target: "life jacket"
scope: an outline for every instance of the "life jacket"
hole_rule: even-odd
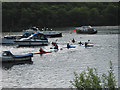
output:
[[[44,50],[42,48],[38,51],[43,52],[44,52]]]
[[[72,42],[74,43],[75,41],[73,38]]]
[[[67,48],[70,48],[70,46],[71,45],[67,44]]]
[[[87,44],[89,43],[85,42],[85,46],[89,45]]]
[[[52,42],[52,45],[55,46],[57,44],[54,42]]]
[[[82,44],[81,40],[79,43],[80,44]]]
[[[58,49],[58,45],[55,45],[54,49]]]

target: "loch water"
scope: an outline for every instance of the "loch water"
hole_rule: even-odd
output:
[[[32,61],[34,62],[28,62],[21,64],[21,63],[14,64],[16,63],[10,64],[3,64],[3,65],[0,69],[2,76],[0,81],[1,83],[0,85],[5,88],[69,88],[71,85],[70,80],[73,80],[74,76],[73,72],[81,73],[82,71],[87,69],[87,65],[88,66],[92,68],[96,68],[98,72],[99,76],[101,76],[101,74],[106,73],[107,75],[109,68],[109,62],[112,61],[115,76],[118,84],[118,68],[120,68],[118,65],[118,46],[119,42],[118,41],[119,31],[118,26],[97,26],[93,28],[95,28],[98,30],[98,34],[76,34],[73,27],[72,29],[71,27],[65,28],[55,28],[54,30],[59,31],[57,32],[62,32],[63,36],[64,37],[54,38],[48,38],[49,42],[49,46],[40,46],[46,51],[51,51],[50,47],[52,46],[51,43],[57,39],[59,39],[57,41],[59,48],[62,48],[62,50],[55,51],[51,53],[41,55],[37,54],[33,56]],[[14,54],[23,54],[35,52],[38,52],[40,47],[19,47],[19,48],[13,45],[2,45],[0,47],[1,49],[0,53],[5,50],[9,50]],[[81,41],[83,42],[87,41],[90,40],[90,42],[94,44],[94,46],[90,48],[86,48],[83,46],[78,45],[77,41]],[[77,48],[73,48],[69,49],[65,48],[67,43],[73,44]],[[3,36],[9,33],[10,34],[19,34],[22,32],[16,32],[12,33],[6,32],[7,33],[2,33],[2,37]],[[75,44],[68,42],[74,38],[77,42]]]

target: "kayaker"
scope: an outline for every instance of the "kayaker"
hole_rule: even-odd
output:
[[[83,45],[83,43],[81,41],[77,44]]]
[[[58,45],[56,44],[54,48],[54,49],[58,49]]]
[[[88,40],[88,43],[90,43],[90,40]]]
[[[85,43],[85,47],[87,47],[88,43],[86,41]]]
[[[75,42],[74,37],[72,41],[74,44]]]
[[[45,52],[41,47],[39,51],[41,52]]]
[[[67,44],[67,48],[70,48],[70,46],[68,42]]]
[[[52,42],[52,45],[55,46],[57,44],[54,42]]]
[[[52,44],[54,46],[58,43],[55,43],[59,40],[57,38],[54,43],[53,41]]]

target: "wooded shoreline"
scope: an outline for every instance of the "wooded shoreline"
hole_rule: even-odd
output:
[[[2,30],[3,32],[10,31],[21,31],[21,30],[29,28],[33,26],[40,27],[38,28],[47,27],[51,28],[58,27],[73,27],[86,25],[97,26],[112,26],[119,25],[118,17],[119,15],[120,7],[117,5],[120,3],[116,2],[3,2],[2,5]]]

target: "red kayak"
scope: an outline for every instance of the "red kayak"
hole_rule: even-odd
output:
[[[43,54],[48,53],[52,53],[52,51],[46,51],[44,52],[35,52],[32,54]]]

